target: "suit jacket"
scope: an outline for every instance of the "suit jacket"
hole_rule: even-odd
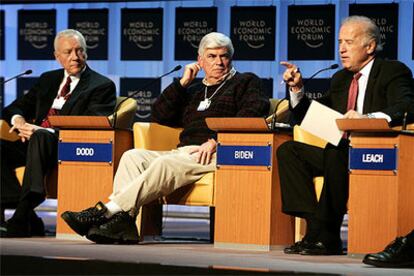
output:
[[[115,106],[116,98],[116,90],[115,85],[111,80],[92,70],[87,66],[85,70],[81,75],[79,82],[69,98],[65,103],[58,115],[108,115],[112,113]],[[39,125],[47,115],[50,108],[57,95],[59,87],[64,77],[64,68],[46,72],[41,75],[38,81],[29,91],[26,95],[17,99],[3,110],[3,118],[10,123],[11,117],[16,114],[22,115],[27,121]]]
[[[368,80],[363,107],[363,113],[382,112],[390,116],[394,125],[400,123],[404,114],[408,107],[409,103],[414,100],[414,92],[412,80],[412,72],[407,66],[400,62],[396,61],[387,61],[377,57],[374,61]],[[341,113],[346,113],[349,89],[354,73],[343,69],[334,74],[331,81],[330,89],[325,96],[321,97],[317,101]],[[305,96],[292,111],[293,124],[301,122],[310,104],[310,100]]]

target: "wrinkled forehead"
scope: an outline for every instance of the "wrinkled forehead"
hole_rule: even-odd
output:
[[[346,39],[344,38],[353,39],[365,36],[364,25],[363,23],[350,22],[341,26],[339,34],[339,38]]]
[[[82,48],[81,44],[77,36],[63,36],[58,39],[57,48],[56,50],[61,51],[74,48]]]
[[[229,55],[229,51],[228,50],[226,47],[220,47],[216,48],[206,48],[203,55],[206,56],[211,54],[218,55]]]

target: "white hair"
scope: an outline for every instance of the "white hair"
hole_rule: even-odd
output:
[[[58,45],[58,40],[63,37],[69,38],[72,37],[76,38],[79,42],[84,53],[86,58],[87,50],[86,41],[84,37],[79,31],[72,29],[68,29],[58,32],[54,40],[54,47],[55,51],[57,51]]]
[[[383,45],[381,41],[380,30],[373,20],[365,16],[360,16],[354,15],[356,16],[350,16],[346,18],[342,21],[342,26],[346,24],[352,23],[365,24],[366,28],[363,29],[365,38],[365,43],[368,43],[367,44],[372,40],[376,41],[376,45],[375,52],[379,52],[383,50]]]
[[[203,37],[200,42],[198,49],[198,52],[199,56],[203,56],[205,50],[208,49],[213,49],[225,47],[228,51],[228,54],[232,57],[234,52],[234,48],[233,47],[232,42],[229,37],[221,33],[215,32],[211,32]]]

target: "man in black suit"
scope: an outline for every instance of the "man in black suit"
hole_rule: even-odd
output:
[[[279,148],[277,154],[282,196],[282,209],[284,213],[304,218],[307,223],[307,231],[303,240],[285,249],[285,253],[292,254],[315,255],[325,255],[342,254],[342,242],[340,238],[340,229],[344,215],[347,211],[348,189],[348,148],[349,140],[343,138],[337,147],[329,143],[324,149],[293,141],[286,142]],[[397,61],[385,61],[375,55],[381,50],[380,33],[378,28],[369,18],[360,16],[351,16],[344,20],[340,29],[339,38],[339,51],[343,69],[333,75],[330,90],[318,101],[335,110],[345,114],[345,118],[386,118],[390,124],[400,123],[409,103],[413,101],[414,95],[412,84],[412,73],[408,67]],[[294,123],[300,123],[304,116],[310,104],[310,100],[304,94],[302,76],[298,67],[293,64],[282,62],[281,64],[287,67],[283,77],[290,89],[290,106]],[[316,198],[314,186],[312,181],[314,176],[324,176],[324,184],[319,203]]]
[[[17,207],[13,217],[6,223],[2,223],[1,237],[25,237],[35,235],[44,235],[44,229],[43,222],[36,215],[33,209],[45,200],[44,176],[56,166],[58,134],[50,125],[48,117],[54,115],[107,115],[113,112],[116,100],[116,88],[112,81],[92,70],[86,64],[86,43],[82,34],[75,30],[68,29],[58,33],[54,41],[55,57],[64,69],[50,71],[41,75],[38,82],[31,88],[27,94],[16,100],[3,110],[3,117],[12,127],[10,131],[17,131],[22,140],[15,142],[1,141],[1,202],[2,206],[1,215],[4,216],[4,207]],[[14,169],[20,166],[25,166],[23,184],[21,188],[15,174]]]

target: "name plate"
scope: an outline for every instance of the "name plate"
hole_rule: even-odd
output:
[[[112,162],[112,143],[73,143],[59,142],[58,151],[58,161],[67,161],[90,162]]]
[[[351,148],[349,152],[349,169],[352,170],[354,169],[359,170],[397,170],[397,148],[388,149],[380,148],[382,149],[372,148]]]
[[[218,145],[217,150],[217,165],[229,165],[252,166],[271,166],[271,146],[237,146]]]

